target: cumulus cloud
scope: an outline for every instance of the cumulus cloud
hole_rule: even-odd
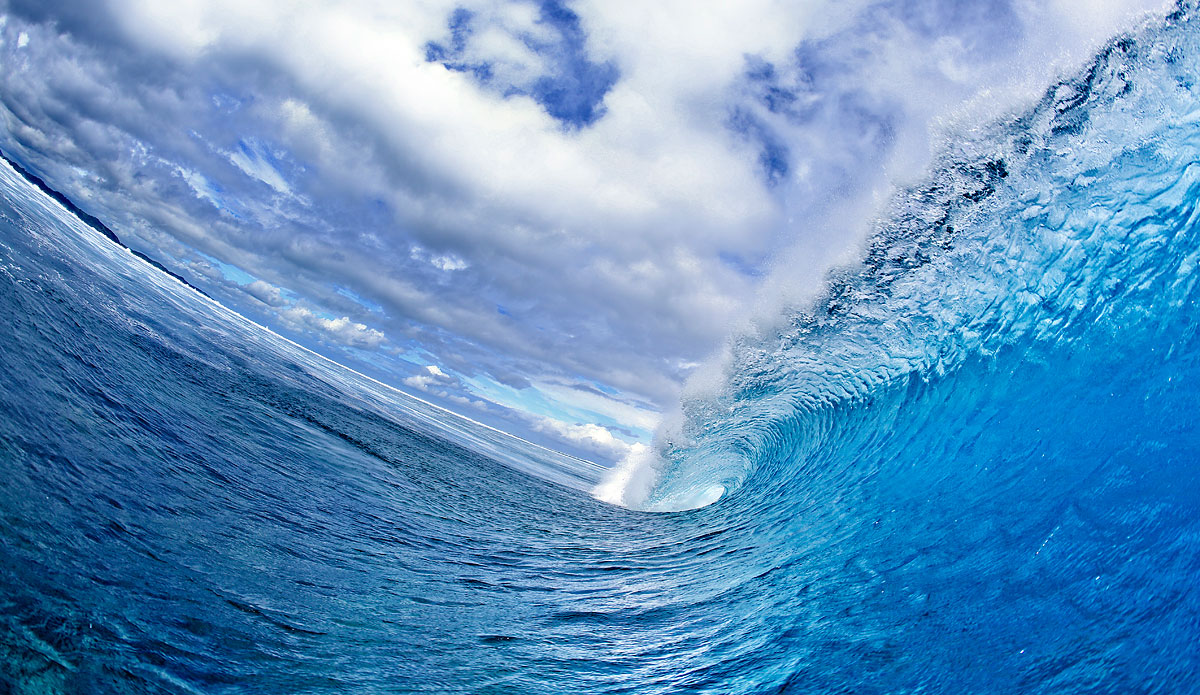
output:
[[[595,423],[570,423],[550,418],[541,418],[534,423],[535,431],[549,433],[570,443],[605,461],[617,461],[626,457],[634,446],[641,446],[635,443],[631,444],[616,437],[609,429]]]
[[[869,218],[893,185],[919,177],[937,133],[1018,105],[1141,11],[1162,9],[1162,0],[1089,1],[1086,14],[1067,0],[886,0],[714,3],[700,11],[693,2],[433,0],[421,3],[351,0],[333,5],[292,1],[0,0],[0,144],[133,241],[193,265],[220,299],[269,323],[345,347],[421,351],[466,378],[484,378],[646,424],[655,406],[668,407],[688,373],[713,351],[757,296],[785,302],[818,285],[827,265],[853,253]],[[564,420],[544,430],[602,449],[611,425]],[[407,363],[393,370],[435,389],[439,374],[412,372]],[[563,385],[580,380],[605,385],[599,396]],[[474,404],[469,385],[444,392]],[[229,280],[229,265],[250,278]]]
[[[279,288],[260,280],[256,280],[243,288],[245,292],[271,307],[280,307],[286,304],[287,302]]]
[[[460,380],[445,373],[437,365],[427,365],[417,374],[403,379],[403,383],[409,387],[428,392],[436,392],[443,396],[447,396],[447,389],[462,391],[463,387]]]
[[[385,340],[385,335],[380,331],[370,328],[364,324],[355,322],[348,317],[330,318],[324,317],[303,306],[293,305],[278,312],[278,316],[296,330],[315,331],[324,339],[346,346],[367,349],[377,349]]]
[[[410,258],[428,263],[433,267],[444,272],[452,272],[467,269],[471,265],[462,258],[452,253],[438,254],[434,254],[423,248],[418,245],[415,245],[410,248]]]

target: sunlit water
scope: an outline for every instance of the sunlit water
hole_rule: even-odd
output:
[[[0,406],[0,693],[369,693],[1188,692],[1200,691],[1200,288],[1200,31],[1185,11],[1133,38],[1116,42],[1079,78],[1054,87],[1033,111],[980,130],[950,147],[926,185],[900,196],[860,265],[837,273],[823,299],[784,318],[780,331],[737,341],[725,390],[686,402],[687,422],[663,448],[656,485],[638,505],[668,511],[729,490],[716,504],[675,514],[634,511],[592,500],[597,471],[442,413],[347,372],[237,317],[133,257],[82,224],[11,171],[0,166]]]

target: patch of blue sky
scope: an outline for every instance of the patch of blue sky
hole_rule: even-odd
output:
[[[423,370],[430,365],[439,365],[437,358],[421,346],[412,341],[401,344],[392,343],[392,348],[386,351],[393,364],[389,371],[404,377],[410,376],[416,371]]]
[[[735,133],[756,145],[759,151],[758,162],[766,183],[770,186],[776,186],[786,179],[790,170],[789,158],[790,154],[789,149],[780,136],[763,120],[746,108],[734,107],[731,111],[726,125]]]
[[[555,419],[567,419],[572,415],[560,404],[549,400],[539,391],[533,388],[517,389],[500,383],[486,376],[476,376],[463,380],[473,391],[493,402],[512,408]]]
[[[360,305],[373,313],[383,314],[385,310],[383,306],[362,297],[348,288],[341,286],[336,286],[334,291],[338,294]]]
[[[597,390],[608,395],[615,396],[619,395],[620,391],[610,386],[594,381],[589,381],[588,384]]]
[[[611,63],[596,63],[588,60],[586,49],[586,36],[578,16],[559,0],[546,0],[539,4],[541,20],[556,29],[560,38],[557,42],[542,44],[535,42],[526,44],[541,55],[551,55],[557,58],[558,71],[535,82],[533,96],[554,117],[576,126],[588,125],[603,115],[602,99],[618,78],[617,67]]]
[[[467,42],[474,31],[472,24],[476,17],[475,13],[460,7],[452,12],[447,21],[447,28],[449,32],[449,40],[445,42],[428,42],[425,47],[426,53],[425,57],[427,62],[438,62],[452,70],[472,73],[480,82],[489,82],[493,76],[490,65],[484,62],[472,61],[466,58]]]
[[[539,59],[540,74],[518,82],[506,82],[498,76],[494,61],[485,54],[473,51],[472,40],[481,29],[482,17],[463,8],[453,11],[447,20],[448,40],[426,43],[426,61],[440,63],[449,69],[471,74],[480,85],[506,96],[528,96],[542,106],[548,114],[569,128],[581,128],[592,124],[604,115],[603,100],[620,75],[614,63],[590,61],[586,47],[586,35],[578,15],[560,0],[543,0],[536,3],[538,31],[515,30],[513,37]]]
[[[322,307],[317,306],[315,310],[309,309],[314,317],[328,321],[335,321],[341,318],[337,314],[333,313]]]
[[[744,276],[754,278],[762,278],[766,273],[766,259],[751,260],[731,251],[722,251],[718,253],[718,257],[722,264],[734,270]]]
[[[894,123],[900,115],[897,105],[858,87],[848,76],[861,67],[863,56],[853,51],[845,51],[834,41],[806,41],[799,44],[788,60],[772,63],[758,56],[746,56],[742,82],[740,86],[742,99],[731,109],[728,124],[731,130],[760,147],[759,160],[769,183],[777,184],[790,175],[788,136],[815,127],[821,128],[825,139],[837,143],[841,157],[824,159],[834,163],[838,160],[857,161],[879,157],[890,149],[896,136]],[[826,188],[835,189],[844,187],[830,176],[842,178],[853,176],[855,172],[826,170]]]
[[[627,439],[630,433],[638,439],[649,441],[652,431],[640,423],[624,422],[610,415],[547,395],[536,386],[518,389],[502,384],[486,376],[477,376],[461,380],[476,394],[495,403],[517,410],[567,423],[596,424],[609,428],[618,438]]]
[[[747,56],[745,73],[750,93],[755,101],[770,113],[780,115],[793,122],[802,122],[813,115],[817,101],[812,93],[814,83],[818,78],[819,66],[806,66],[798,61],[784,70],[758,56]]]
[[[537,382],[533,385],[549,400],[571,408],[577,416],[586,416],[585,421],[605,425],[612,429],[628,432],[639,437],[648,437],[650,432],[656,427],[661,417],[658,410],[646,403],[630,399],[619,393],[609,394],[591,387],[591,382],[568,383],[548,382]]]
[[[193,251],[198,255],[203,258],[219,270],[225,280],[240,286],[249,285],[259,279],[238,267],[224,262],[214,257],[199,251]]]

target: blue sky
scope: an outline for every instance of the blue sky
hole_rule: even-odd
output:
[[[895,188],[920,178],[939,139],[1024,105],[1139,14],[1166,6],[1159,0],[888,0],[876,2],[449,2],[189,0],[164,4],[139,0],[0,0],[0,146],[113,227],[128,244],[151,254],[243,314],[362,372],[469,417],[567,452],[609,464],[624,457],[675,409],[682,393],[720,382],[720,352],[729,335],[769,324],[781,307],[806,300],[830,265],[852,259],[874,213]]]

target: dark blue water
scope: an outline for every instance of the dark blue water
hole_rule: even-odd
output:
[[[666,438],[628,503],[677,510],[725,493],[715,504],[674,514],[633,511],[591,499],[597,471],[410,401],[247,323],[113,245],[3,166],[0,171],[0,446],[0,693],[566,693],[963,693],[1200,692],[1200,120],[1200,32],[1189,10],[1111,46],[1078,78],[1055,86],[1035,109],[967,135],[949,147],[925,184],[900,195],[857,266],[836,272],[824,297],[786,313],[776,329],[735,339],[722,388],[685,401],[685,423]]]

